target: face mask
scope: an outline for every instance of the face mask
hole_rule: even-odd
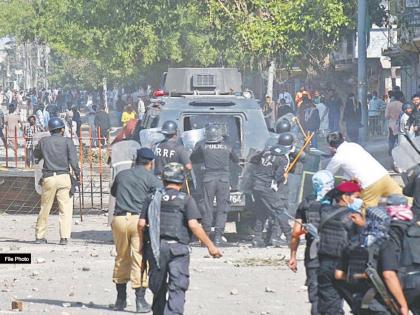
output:
[[[314,98],[314,102],[315,104],[319,104],[320,103],[320,99],[321,98],[318,97]]]
[[[363,200],[359,198],[355,198],[352,203],[351,202],[348,206],[348,209],[354,212],[358,212],[361,208],[363,204]]]

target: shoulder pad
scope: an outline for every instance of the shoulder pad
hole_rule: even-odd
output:
[[[182,192],[178,192],[178,193],[177,197],[183,200],[186,199],[187,195],[186,193]]]
[[[270,150],[271,153],[275,155],[285,155],[290,152],[289,151],[286,147],[279,145],[275,145],[277,146],[273,146]]]

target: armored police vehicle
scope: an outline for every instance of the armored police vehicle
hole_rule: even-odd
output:
[[[225,140],[234,148],[241,161],[240,166],[231,166],[231,190],[230,199],[232,211],[244,210],[245,200],[243,192],[239,191],[238,185],[246,158],[254,150],[262,150],[270,136],[260,106],[250,93],[242,92],[242,82],[241,75],[237,69],[229,68],[188,68],[178,69],[170,68],[164,76],[162,88],[147,110],[143,122],[143,128],[159,128],[166,120],[172,120],[177,123],[184,145],[192,150],[196,142],[202,140],[204,133],[204,129],[207,124],[215,124],[221,126]],[[201,165],[194,165],[194,183],[197,192],[201,192],[200,175],[203,171]]]

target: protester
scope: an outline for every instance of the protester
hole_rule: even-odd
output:
[[[263,110],[264,118],[266,122],[267,127],[269,130],[273,128],[273,113],[275,109],[274,103],[269,95],[266,95],[262,110]]]
[[[412,140],[415,136],[414,119],[413,111],[414,109],[412,104],[408,103],[402,105],[402,112],[400,113],[400,117],[398,121],[398,145],[399,145],[405,141],[406,141],[406,137],[407,137]]]
[[[306,91],[305,86],[301,86],[300,90],[296,93],[295,98],[295,102],[297,110],[301,105],[303,101],[303,96],[306,95],[307,95],[310,100],[310,96],[308,92]]]
[[[73,105],[71,109],[72,113],[72,119],[76,124],[76,134],[78,138],[80,137],[81,133],[81,126],[82,122],[80,113],[77,107],[77,106]]]
[[[324,100],[319,91],[315,91],[313,99],[313,102],[318,110],[320,119],[320,124],[319,129],[322,136],[326,136],[328,131],[328,125],[329,121],[328,114],[329,111],[327,106],[324,104]]]
[[[414,94],[412,98],[412,103],[414,107],[414,122],[413,122],[415,134],[416,136],[420,136],[420,94]]]
[[[330,89],[329,92],[328,98],[326,104],[328,108],[329,131],[332,132],[336,132],[340,131],[340,122],[341,112],[342,102],[341,100],[334,89]]]
[[[363,199],[365,208],[373,207],[377,205],[381,197],[386,197],[393,194],[401,194],[403,189],[391,178],[388,172],[377,160],[358,144],[346,141],[341,133],[335,132],[327,135],[327,140],[334,154],[326,169],[335,174],[339,169],[343,169],[344,173],[351,179],[357,179],[361,186],[361,198]]]
[[[38,132],[39,131],[36,125],[36,116],[32,115],[30,116],[29,116],[27,120],[29,124],[26,128],[25,131],[25,138],[26,146],[25,144],[26,154],[26,166],[31,168],[34,164],[34,152],[33,154],[34,149],[33,140],[34,134]]]
[[[347,100],[345,105],[344,112],[343,120],[345,121],[347,134],[349,141],[357,143],[359,142],[359,128],[362,126],[361,121],[362,117],[361,108],[360,102],[356,100],[354,93],[350,93]]]
[[[95,115],[94,122],[95,128],[99,129],[100,131],[100,140],[102,145],[104,145],[106,140],[108,137],[108,133],[111,126],[109,114],[106,111],[105,106],[102,105],[96,113]]]
[[[393,99],[387,106],[385,110],[385,118],[387,119],[389,132],[388,139],[388,152],[391,156],[391,151],[395,146],[398,136],[398,121],[402,108],[403,102],[402,104],[403,96],[402,92],[398,91],[392,93]]]
[[[5,118],[5,122],[7,139],[11,147],[14,152],[15,157],[17,157],[18,143],[18,138],[20,135],[22,125],[21,122],[20,115],[16,112],[16,108],[14,104],[9,104],[8,109],[9,107],[9,113]]]
[[[124,111],[122,114],[121,122],[123,126],[124,127],[127,123],[127,122],[131,120],[135,120],[137,116],[131,104],[130,104],[126,106]]]
[[[319,147],[318,146],[317,136],[320,125],[320,117],[319,112],[316,106],[312,102],[309,97],[309,95],[304,93],[302,98],[302,102],[298,110],[299,112],[299,119],[303,126],[305,133],[308,135],[313,133],[314,135],[311,142],[311,147],[315,148]]]

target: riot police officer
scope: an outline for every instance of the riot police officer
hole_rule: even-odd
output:
[[[165,136],[165,140],[155,146],[154,152],[156,157],[155,164],[155,175],[161,175],[164,166],[171,162],[176,162],[181,164],[188,170],[192,169],[188,151],[178,142],[177,135],[178,125],[173,121],[166,121],[163,125],[161,129],[161,133]]]
[[[191,155],[191,160],[195,163],[204,163],[205,169],[203,180],[204,192],[204,206],[203,225],[204,229],[209,235],[213,221],[214,198],[216,197],[216,202],[217,206],[216,211],[215,234],[214,241],[217,246],[221,244],[227,218],[227,214],[229,210],[230,188],[230,161],[237,164],[240,160],[229,144],[225,143],[222,133],[217,125],[210,125],[206,126],[205,136],[206,136],[205,142],[198,142]]]
[[[364,202],[359,198],[361,187],[357,183],[349,181],[350,182],[343,182],[326,194],[326,198],[331,199],[331,204],[323,205],[320,211],[321,216],[319,228],[320,241],[318,255],[319,261],[318,284],[318,310],[320,315],[344,315],[343,306],[343,298],[349,299],[342,284],[335,279],[335,271],[341,260],[344,250],[348,244],[350,233],[350,227],[353,226],[353,220],[349,214],[356,211],[360,212],[359,218],[362,218],[361,213],[361,208]],[[348,299],[349,305],[353,305],[352,301]]]
[[[283,133],[287,133],[291,131],[291,126],[290,122],[286,119],[282,119],[278,121],[277,122],[275,128],[276,133],[279,134]]]
[[[152,193],[162,186],[161,181],[152,173],[154,156],[153,151],[147,148],[142,148],[137,151],[136,166],[130,169],[123,170],[118,173],[111,188],[111,193],[116,199],[114,214],[111,225],[113,237],[117,253],[113,273],[113,281],[116,285],[117,293],[117,298],[114,309],[122,311],[126,306],[126,292],[127,282],[131,280],[131,286],[135,290],[136,300],[136,311],[140,313],[146,313],[150,311],[150,306],[145,299],[145,293],[147,285],[147,281],[146,276],[142,276],[142,257],[138,249],[140,246],[140,240],[138,226],[139,217],[148,204],[149,198]]]
[[[180,191],[185,180],[186,176],[183,166],[178,163],[170,163],[164,167],[162,177],[165,189],[157,191],[147,210],[142,214],[139,224],[141,237],[148,222],[148,237],[150,241],[145,248],[150,267],[149,280],[149,286],[154,295],[152,308],[154,315],[184,314],[185,294],[189,285],[189,264],[190,258],[188,245],[192,235],[196,236],[208,249],[210,255],[217,258],[222,256],[218,248],[212,243],[199,223],[201,215],[193,198]],[[141,245],[140,251],[144,250]]]
[[[306,246],[305,250],[304,263],[306,271],[306,283],[308,291],[308,297],[311,304],[311,315],[318,315],[318,276],[319,262],[316,250],[316,237],[303,228],[303,224],[312,224],[315,228],[319,228],[320,218],[320,209],[323,203],[328,205],[329,201],[324,199],[325,194],[329,191],[334,188],[334,177],[329,171],[321,170],[314,174],[312,178],[313,189],[313,193],[306,197],[300,204],[297,210],[295,218],[296,219],[293,230],[290,248],[291,248],[290,258],[288,264],[289,268],[294,272],[297,272],[297,260],[296,256],[302,232],[306,234]]]
[[[71,234],[73,207],[73,200],[70,195],[72,184],[70,174],[70,166],[78,182],[80,171],[76,149],[71,139],[67,138],[63,136],[65,126],[63,121],[57,117],[54,117],[49,120],[48,127],[51,135],[40,140],[34,151],[34,156],[37,161],[44,160],[42,172],[42,184],[41,207],[38,217],[35,230],[37,244],[47,243],[45,236],[48,225],[48,216],[56,196],[60,213],[59,227],[60,237],[60,245],[66,245]]]
[[[272,245],[277,246],[281,244],[280,236],[282,231],[284,233],[288,243],[289,242],[291,233],[291,228],[288,222],[288,217],[284,214],[284,210],[287,210],[287,197],[285,190],[287,176],[285,172],[290,162],[289,156],[288,156],[294,140],[293,135],[289,133],[284,133],[279,136],[278,144],[257,154],[250,159],[251,163],[255,164],[253,173],[254,177],[254,184],[252,189],[252,193],[254,197],[256,210],[255,236],[253,240],[253,245],[257,247],[262,247],[266,245],[262,237],[265,223],[268,218],[271,222],[271,234],[267,241]]]

